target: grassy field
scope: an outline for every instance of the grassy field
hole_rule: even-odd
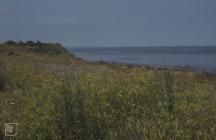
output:
[[[4,122],[17,122],[19,126],[18,134],[11,139],[22,140],[58,140],[87,139],[127,140],[188,140],[211,140],[216,139],[216,75],[191,72],[186,72],[174,71],[170,69],[164,70],[147,70],[137,67],[130,67],[126,65],[115,65],[103,63],[92,63],[83,61],[71,55],[59,44],[39,44],[29,43],[18,44],[9,43],[0,45],[0,139],[10,139],[10,137],[5,137]]]

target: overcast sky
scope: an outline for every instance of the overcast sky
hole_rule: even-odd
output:
[[[0,0],[0,41],[11,40],[40,40],[46,42],[60,42],[67,46],[144,46],[189,45],[216,45],[216,0]]]

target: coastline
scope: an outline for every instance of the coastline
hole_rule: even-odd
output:
[[[113,47],[112,48],[106,47],[89,47],[71,48],[67,48],[68,52],[73,54],[77,56],[83,60],[88,61],[95,63],[99,62],[100,63],[118,64],[132,66],[142,67],[145,69],[172,69],[178,71],[191,71],[195,72],[204,73],[215,74],[216,72],[215,59],[216,61],[216,47],[212,46],[193,46],[188,47],[184,46],[174,47],[168,46],[170,47],[143,47]]]
[[[112,62],[101,60],[87,60],[80,57],[79,57],[71,52],[68,52],[77,58],[78,59],[84,61],[88,63],[99,64],[118,65],[122,65],[128,67],[128,68],[132,68],[136,67],[141,68],[145,70],[171,70],[185,72],[192,72],[206,74],[211,74],[216,75],[216,71],[214,69],[210,69],[206,70],[199,67],[195,67],[187,65],[178,65],[174,66],[168,65],[160,65],[148,64],[144,64],[126,63],[116,62]]]

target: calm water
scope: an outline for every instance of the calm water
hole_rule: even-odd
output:
[[[214,47],[118,47],[96,48],[70,48],[69,51],[79,57],[83,58],[84,60],[97,61],[102,60],[110,62],[125,63],[129,64],[148,65],[153,65],[159,67],[169,66],[177,68],[182,67],[186,67],[189,69],[208,72],[216,72],[216,46]]]

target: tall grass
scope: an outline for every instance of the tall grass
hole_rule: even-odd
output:
[[[45,140],[49,139],[56,140],[62,139],[66,140],[77,139],[108,139],[117,140],[122,139],[126,140],[133,139],[159,140],[186,139],[215,139],[216,135],[216,85],[215,87],[216,80],[214,76],[209,77],[208,75],[189,72],[178,72],[170,70],[156,71],[158,70],[151,70],[145,71],[140,68],[129,68],[121,66],[119,69],[117,64],[114,68],[105,64],[94,72],[88,72],[74,71],[67,73],[58,73],[41,69],[34,63],[15,63],[9,62],[0,64],[0,123],[0,139],[10,139],[4,136],[4,131],[3,126],[4,122],[19,122],[19,130],[18,135],[13,138],[18,140],[29,139]],[[101,65],[92,65],[99,67]]]

